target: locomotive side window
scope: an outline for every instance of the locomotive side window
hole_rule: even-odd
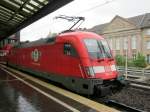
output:
[[[68,43],[65,43],[64,46],[64,54],[70,56],[77,56],[77,52],[76,51],[72,45]]]

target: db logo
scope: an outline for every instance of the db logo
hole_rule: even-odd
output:
[[[41,57],[41,52],[37,49],[36,48],[33,52],[32,50],[31,57],[35,62],[39,61],[40,55]]]

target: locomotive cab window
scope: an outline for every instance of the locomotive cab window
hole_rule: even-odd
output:
[[[104,58],[112,58],[112,55],[109,47],[106,41],[104,40],[90,39],[84,39],[84,42],[89,54],[91,58],[97,58],[95,59]]]
[[[75,49],[71,44],[67,43],[65,43],[64,46],[64,54],[70,56],[77,56],[77,53]]]

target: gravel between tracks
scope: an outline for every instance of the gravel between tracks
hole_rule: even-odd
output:
[[[146,91],[141,89],[136,89],[132,87],[127,87],[129,88],[125,88],[121,91],[117,93],[110,96],[108,96],[108,99],[112,100],[116,100],[117,101],[125,104],[132,107],[136,107],[135,108],[143,110],[147,112],[150,112],[150,91]]]

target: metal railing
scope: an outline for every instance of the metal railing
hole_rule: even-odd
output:
[[[149,78],[150,78],[150,70],[146,70],[142,68],[130,67],[128,67],[127,70],[128,75],[132,76],[132,75],[136,77],[136,76],[139,77],[144,77],[142,76]],[[125,67],[121,66],[118,66],[117,68],[120,73],[121,74],[125,74]]]

